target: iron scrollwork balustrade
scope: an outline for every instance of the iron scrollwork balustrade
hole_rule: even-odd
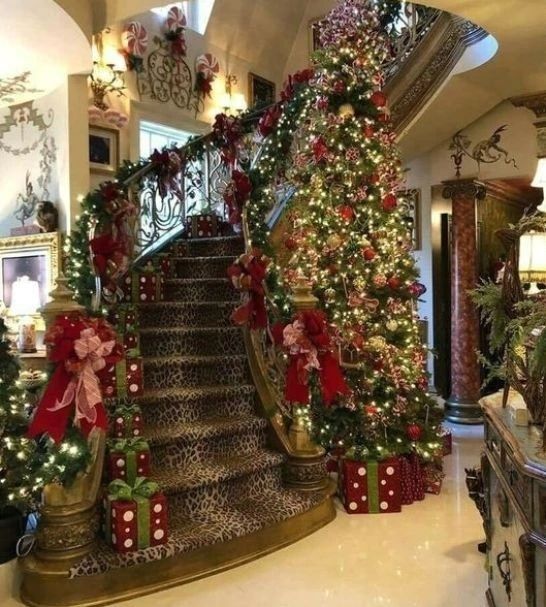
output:
[[[511,602],[512,592],[512,586],[511,567],[510,562],[512,557],[507,543],[505,541],[504,550],[497,555],[496,561],[498,570],[501,576],[504,588],[509,602]]]

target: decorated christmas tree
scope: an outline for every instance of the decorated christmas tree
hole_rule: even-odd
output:
[[[295,91],[279,122],[276,141],[281,141],[291,114],[290,103],[299,109],[291,147],[292,165],[285,175],[295,189],[288,213],[290,232],[285,238],[286,262],[278,263],[284,282],[293,287],[303,276],[310,281],[320,306],[333,328],[332,339],[338,346],[349,395],[340,394],[331,402],[326,402],[317,380],[312,390],[311,408],[313,425],[322,445],[347,449],[356,457],[371,458],[415,451],[427,459],[439,448],[437,421],[433,420],[434,403],[427,394],[426,351],[419,338],[417,300],[424,292],[413,257],[410,227],[398,194],[402,185],[402,172],[383,87],[382,66],[388,58],[390,45],[376,3],[364,0],[344,0],[320,25],[321,50],[315,56],[314,69],[302,87]],[[273,153],[271,145],[265,153]]]
[[[25,403],[24,393],[18,384],[19,370],[19,363],[10,351],[10,344],[7,338],[7,329],[4,322],[0,317],[0,512],[8,506],[15,506],[24,511],[28,509],[32,500],[31,480],[35,458],[35,442],[25,437],[28,425],[28,412]]]

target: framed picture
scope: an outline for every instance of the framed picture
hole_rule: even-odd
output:
[[[422,250],[421,209],[421,189],[408,189],[397,192],[400,204],[400,208],[412,236],[413,250]]]
[[[89,164],[92,172],[101,173],[113,173],[117,170],[119,162],[119,131],[114,129],[89,125]]]
[[[49,293],[54,287],[55,281],[60,271],[61,263],[61,235],[57,232],[4,238],[0,238],[0,299],[8,308],[12,306],[13,285],[17,280],[26,277],[30,280],[38,283],[39,300],[37,308],[43,306],[49,299]]]
[[[251,109],[259,109],[273,104],[276,100],[276,87],[275,83],[256,75],[257,74],[249,73],[249,104]]]
[[[322,17],[311,20],[308,27],[309,35],[309,51],[311,56],[315,52],[321,48],[320,37],[320,32],[321,24],[326,16],[322,16]]]

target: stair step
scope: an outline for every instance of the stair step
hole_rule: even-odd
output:
[[[198,462],[205,464],[211,461],[221,461],[230,458],[234,453],[239,456],[250,455],[264,448],[266,441],[265,430],[267,426],[267,421],[254,416],[245,418],[203,422],[200,427],[189,428],[185,425],[173,426],[171,436],[161,434],[159,443],[152,433],[151,440],[153,466],[168,469],[183,469]],[[144,435],[149,436],[148,431]]]
[[[325,499],[319,494],[310,494],[288,489],[281,489],[277,491],[266,491],[255,497],[244,497],[226,507],[213,508],[189,518],[175,512],[170,513],[170,522],[169,539],[165,545],[147,548],[126,554],[117,553],[103,541],[100,541],[95,550],[73,566],[70,572],[70,577],[93,576],[112,570],[128,568],[138,563],[145,563],[169,558],[179,554],[189,553],[204,547],[226,542],[259,531],[264,528],[310,510]]]
[[[173,267],[173,277],[178,278],[190,278],[194,279],[205,278],[226,278],[228,269],[232,264],[235,259],[231,256],[211,256],[207,257],[172,257]]]
[[[246,355],[233,355],[231,356],[198,356],[144,358],[144,376],[146,386],[153,389],[158,388],[166,388],[211,385],[235,385],[248,383],[249,374]]]
[[[228,301],[224,302],[211,301],[198,303],[184,302],[158,302],[139,305],[139,322],[142,329],[157,327],[178,327],[182,326],[207,327],[232,326],[231,317],[234,307],[234,302]]]
[[[177,241],[173,246],[173,254],[186,257],[194,256],[198,257],[213,256],[231,256],[236,257],[242,254],[245,248],[243,239],[239,236],[231,236],[229,237],[220,237],[201,239],[189,239]]]
[[[213,301],[232,301],[236,302],[240,300],[240,295],[227,278],[200,278],[196,279],[180,278],[170,278],[165,280],[165,301],[172,301],[197,302]]]
[[[151,328],[141,330],[141,350],[144,357],[190,356],[209,355],[214,356],[241,355],[245,353],[245,346],[242,331],[237,327],[200,327],[198,328]]]
[[[241,416],[253,414],[256,390],[253,385],[223,386],[209,386],[190,388],[173,388],[166,390],[146,390],[142,397],[134,400],[141,406],[145,423],[155,426],[167,426],[178,423],[194,423],[216,417]]]
[[[221,458],[216,461],[211,459],[188,464],[182,468],[168,469],[164,467],[152,469],[151,479],[159,483],[164,493],[169,494],[181,493],[198,488],[202,488],[223,483],[279,466],[284,462],[285,457],[280,454],[262,449],[249,454],[233,456],[229,458]]]

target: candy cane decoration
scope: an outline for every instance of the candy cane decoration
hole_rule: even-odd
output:
[[[166,21],[166,26],[168,31],[174,32],[179,29],[183,29],[187,23],[186,18],[184,13],[178,6],[173,6],[169,9]]]
[[[218,59],[213,55],[209,53],[201,55],[197,57],[196,62],[196,72],[201,74],[207,80],[211,82],[214,80],[219,72],[220,68]]]
[[[140,22],[134,21],[126,25],[121,37],[123,49],[130,55],[141,57],[144,55],[148,46],[148,34],[146,29]]]

